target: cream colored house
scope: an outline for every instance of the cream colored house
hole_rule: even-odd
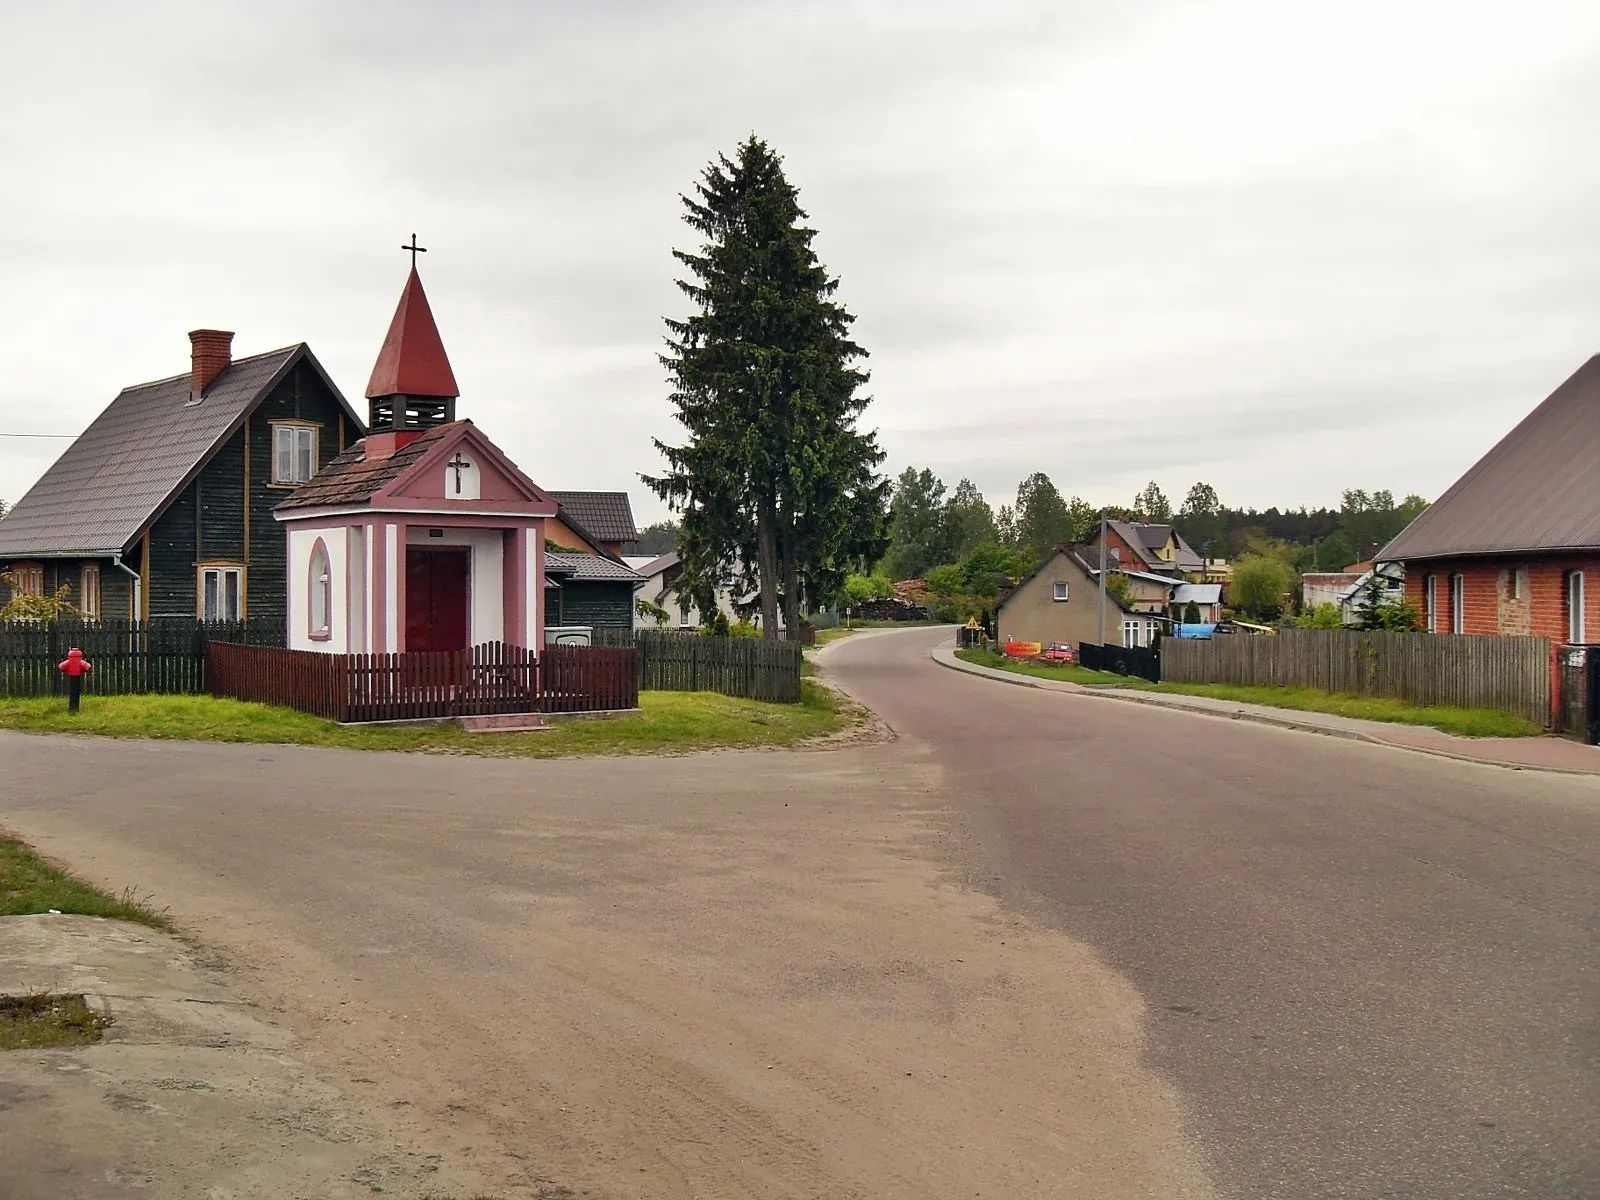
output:
[[[1055,642],[1101,644],[1099,606],[1100,594],[1093,570],[1072,550],[1059,549],[1001,600],[996,610],[997,634],[1000,641]],[[1105,643],[1140,647],[1149,646],[1161,624],[1159,615],[1126,608],[1109,591],[1106,596]]]

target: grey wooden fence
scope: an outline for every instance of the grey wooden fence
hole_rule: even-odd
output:
[[[1551,642],[1545,638],[1322,630],[1286,630],[1270,636],[1222,635],[1208,640],[1164,638],[1161,649],[1161,680],[1175,682],[1308,687],[1337,692],[1398,698],[1419,705],[1443,705],[1500,710],[1547,726],[1551,720]]]
[[[735,697],[796,704],[802,699],[801,670],[804,649],[798,641],[703,636],[699,633],[646,630],[626,631],[595,629],[596,644],[636,646],[640,657],[640,685],[641,690],[711,691]]]

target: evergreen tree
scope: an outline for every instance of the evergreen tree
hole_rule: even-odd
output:
[[[764,636],[775,637],[780,603],[789,629],[795,630],[804,607],[836,594],[854,564],[882,553],[887,482],[876,474],[883,457],[874,436],[855,427],[869,399],[859,393],[869,376],[856,365],[867,353],[848,336],[853,317],[834,297],[839,283],[818,262],[797,192],[784,176],[780,157],[753,134],[730,159],[719,154],[683,201],[685,222],[704,239],[698,252],[673,250],[689,277],[676,282],[695,310],[685,320],[667,319],[667,350],[661,357],[673,387],[671,399],[688,436],[682,445],[654,442],[667,461],[666,472],[643,481],[682,515],[681,532],[687,591],[704,593],[733,574],[735,566],[757,583]]]
[[[1172,519],[1172,511],[1170,503],[1155,481],[1151,481],[1135,498],[1134,509],[1142,521],[1153,523],[1169,523]]]
[[[981,492],[969,479],[962,478],[946,503],[944,516],[945,538],[953,560],[963,559],[977,546],[996,543],[999,539],[995,514]]]
[[[1072,515],[1060,492],[1044,472],[1035,472],[1019,484],[1015,518],[1017,543],[1032,552],[1036,561],[1043,561],[1057,545],[1073,539]]]
[[[884,559],[884,569],[894,579],[920,578],[928,568],[949,562],[954,556],[948,538],[944,483],[930,470],[907,467],[896,480],[890,510],[890,543]]]

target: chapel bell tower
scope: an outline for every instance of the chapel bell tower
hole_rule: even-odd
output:
[[[412,252],[412,267],[365,392],[369,402],[367,457],[386,457],[429,429],[456,420],[456,401],[459,391],[416,267],[416,255],[425,251],[412,236],[411,244],[402,248]]]

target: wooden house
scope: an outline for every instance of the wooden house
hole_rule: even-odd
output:
[[[93,619],[283,620],[286,579],[285,538],[271,516],[274,506],[362,435],[362,422],[305,343],[235,360],[230,331],[191,331],[191,360],[188,372],[124,389],[0,521],[0,565],[20,591],[49,595],[64,587],[70,603]],[[0,583],[0,604],[10,599],[10,590]]]

